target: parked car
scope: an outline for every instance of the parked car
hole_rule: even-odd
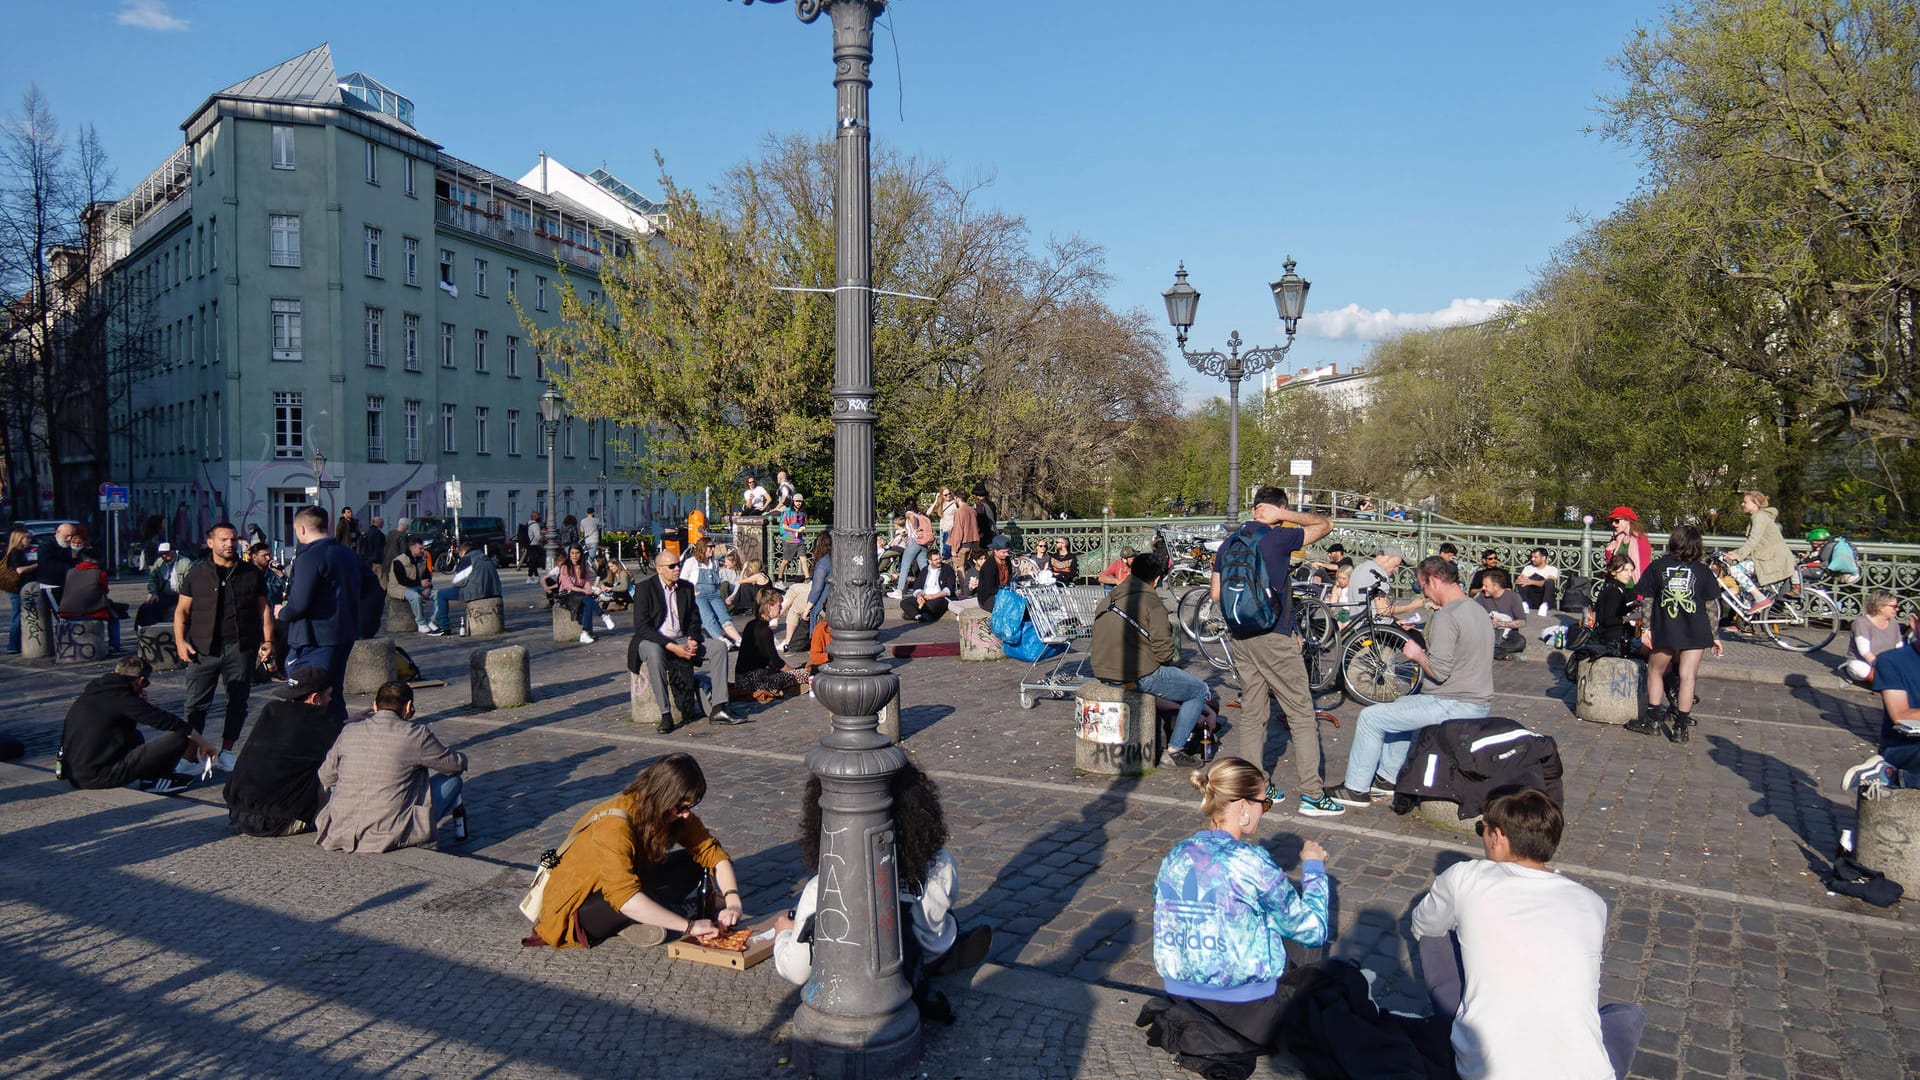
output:
[[[409,536],[420,536],[426,541],[427,551],[433,567],[450,566],[456,553],[455,524],[453,517],[431,516],[409,520],[407,531]],[[460,540],[483,544],[488,553],[497,561],[504,562],[511,551],[511,537],[504,519],[498,517],[461,515],[458,520]]]
[[[28,560],[37,563],[41,544],[51,544],[58,527],[62,525],[78,525],[78,522],[67,519],[35,519],[19,521],[17,525],[28,530],[32,538],[26,549]]]

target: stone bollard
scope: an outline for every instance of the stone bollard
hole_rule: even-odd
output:
[[[1582,720],[1611,725],[1625,724],[1639,716],[1643,698],[1642,688],[1644,668],[1633,660],[1617,657],[1601,657],[1588,660],[1581,664],[1575,699],[1575,715]]]
[[[137,631],[139,655],[150,663],[154,671],[169,671],[182,669],[188,666],[179,658],[171,624],[156,624],[141,628]]]
[[[22,657],[26,659],[41,659],[55,656],[56,630],[53,608],[48,596],[39,583],[30,582],[22,585],[21,591]]]
[[[471,703],[474,708],[491,710],[526,705],[530,700],[530,679],[528,651],[524,646],[514,645],[493,649],[472,651],[469,662]]]
[[[552,606],[552,640],[556,643],[576,643],[583,629],[580,623],[562,604],[557,603]]]
[[[1139,776],[1156,764],[1159,748],[1159,732],[1154,705],[1151,696],[1088,678],[1081,683],[1076,696],[1077,727],[1075,749],[1075,770],[1100,775]]]
[[[663,710],[653,692],[648,671],[644,667],[639,673],[630,673],[630,716],[633,722],[650,725],[657,724]],[[686,718],[678,703],[672,700],[672,695],[668,694],[669,706],[676,724],[686,723]]]
[[[464,603],[466,634],[473,637],[502,635],[505,631],[503,599],[497,597],[469,601]]]
[[[373,694],[382,684],[397,680],[397,665],[394,644],[390,638],[374,638],[355,642],[351,650],[343,681],[343,690],[350,695]]]
[[[108,641],[106,621],[102,619],[61,617],[57,619],[55,660],[57,664],[78,664],[92,662],[106,658]]]
[[[1909,895],[1920,889],[1920,789],[1889,788],[1872,798],[1862,795],[1858,798],[1856,851],[1859,862],[1866,867],[1884,873],[1887,878],[1900,884]]]
[[[1450,800],[1436,799],[1420,799],[1414,812],[1417,816],[1430,823],[1452,831],[1472,833],[1476,825],[1481,819],[1480,815],[1462,819],[1459,815],[1459,803]]]
[[[991,613],[977,608],[957,612],[957,619],[960,649],[959,658],[963,661],[990,661],[1004,659],[1005,653],[1001,643],[992,632],[990,624]]]
[[[389,596],[386,600],[383,628],[385,633],[392,634],[417,632],[420,628],[413,616],[411,606],[404,600]]]

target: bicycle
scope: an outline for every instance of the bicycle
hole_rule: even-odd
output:
[[[1424,675],[1420,665],[1405,656],[1405,647],[1414,637],[1390,617],[1375,613],[1372,601],[1382,593],[1377,587],[1367,595],[1363,614],[1353,617],[1339,632],[1329,649],[1310,641],[1305,643],[1309,685],[1318,708],[1322,696],[1341,691],[1365,705],[1386,703],[1416,691]]]
[[[1740,598],[1737,584],[1729,586],[1729,576],[1720,576],[1722,592],[1718,602],[1724,612],[1732,617],[1736,631],[1752,637],[1756,630],[1763,631],[1777,648],[1798,653],[1809,653],[1825,647],[1842,631],[1841,607],[1825,589],[1802,581],[1803,567],[1786,579],[1761,587],[1761,593],[1773,602],[1758,612],[1750,612]]]

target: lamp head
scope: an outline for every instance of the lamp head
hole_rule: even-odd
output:
[[[1290,339],[1294,335],[1299,321],[1303,314],[1310,283],[1295,272],[1296,262],[1289,256],[1283,264],[1285,272],[1281,278],[1270,285],[1279,316]]]
[[[544,393],[540,396],[539,403],[540,413],[544,422],[550,424],[557,423],[560,417],[563,401],[553,384],[549,383]]]
[[[1175,284],[1163,293],[1170,323],[1176,330],[1178,340],[1183,346],[1189,331],[1195,320],[1200,293],[1187,282],[1187,273],[1182,262],[1177,270]]]

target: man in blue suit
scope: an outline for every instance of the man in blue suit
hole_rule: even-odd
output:
[[[353,644],[361,635],[362,577],[371,572],[358,554],[330,537],[326,511],[310,505],[294,513],[293,528],[298,545],[289,574],[287,598],[275,615],[287,625],[287,671],[313,666],[328,671],[333,689],[330,712],[343,723],[346,717],[344,675]]]

